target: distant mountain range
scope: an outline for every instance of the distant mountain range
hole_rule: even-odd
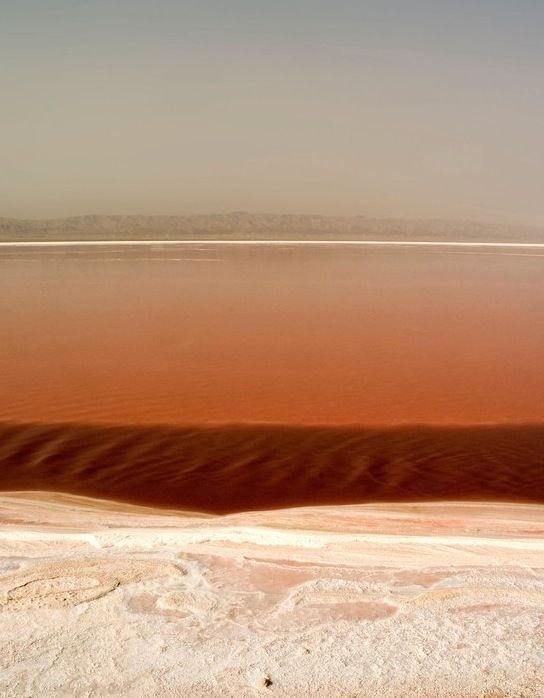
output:
[[[404,240],[544,242],[544,228],[460,221],[381,219],[359,216],[343,217],[335,216],[279,214],[255,214],[243,212],[224,214],[168,216],[123,215],[93,215],[41,220],[26,220],[0,217],[0,241],[131,240],[211,239],[224,240],[232,239],[367,240]]]

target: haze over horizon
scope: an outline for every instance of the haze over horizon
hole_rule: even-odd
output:
[[[379,218],[468,220],[543,226],[544,204],[539,186],[544,174],[544,110],[542,29],[544,5],[527,0],[514,4],[501,0],[454,1],[342,0],[338,3],[303,0],[254,3],[247,0],[192,2],[121,0],[117,2],[29,1],[0,8],[3,35],[0,58],[5,69],[0,77],[3,98],[2,169],[0,176],[0,216],[20,218],[48,218],[90,214],[180,215],[245,210],[285,213],[370,216]]]

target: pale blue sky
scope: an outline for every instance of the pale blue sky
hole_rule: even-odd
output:
[[[0,0],[0,158],[0,215],[37,217],[90,213],[174,213],[243,210],[273,212],[360,213],[379,216],[468,218],[544,225],[544,133],[544,3],[540,0],[375,0],[289,0],[177,0],[71,0]]]

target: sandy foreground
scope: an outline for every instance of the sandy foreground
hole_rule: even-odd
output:
[[[541,697],[544,693],[544,508],[537,505],[457,503],[317,507],[214,517],[153,510],[70,496],[39,493],[5,493],[0,496],[0,684],[1,696],[311,696],[467,698]]]

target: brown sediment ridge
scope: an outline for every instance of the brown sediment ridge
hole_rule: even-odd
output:
[[[221,514],[245,511],[316,505],[457,500],[544,503],[544,425],[400,426],[386,428],[261,425],[168,426],[106,426],[71,424],[26,424],[0,423],[0,491],[29,490],[55,491],[147,505]]]

